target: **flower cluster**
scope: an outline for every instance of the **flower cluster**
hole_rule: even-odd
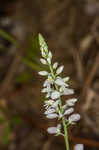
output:
[[[58,64],[56,61],[53,65],[52,62],[52,55],[51,51],[48,51],[48,47],[46,43],[41,34],[39,34],[39,41],[42,58],[40,59],[41,63],[48,66],[49,70],[50,71],[41,71],[40,70],[39,75],[46,76],[47,78],[44,82],[42,91],[40,92],[46,93],[46,98],[44,106],[45,106],[45,110],[44,114],[45,114],[47,118],[52,119],[57,118],[58,120],[62,120],[62,124],[59,124],[55,127],[50,127],[47,129],[48,133],[58,135],[64,135],[61,130],[62,130],[62,126],[63,125],[63,126],[73,124],[80,119],[80,115],[78,114],[73,114],[74,110],[74,106],[77,100],[78,99],[74,98],[66,100],[65,104],[63,106],[61,99],[62,96],[65,95],[69,95],[74,94],[74,90],[69,88],[68,82],[69,78],[69,77],[62,78],[61,75],[61,74],[63,70],[64,66],[59,66],[58,68]],[[64,123],[65,121],[65,124]]]

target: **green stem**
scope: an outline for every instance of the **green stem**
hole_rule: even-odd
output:
[[[64,130],[64,136],[65,142],[66,150],[69,150],[69,142],[68,137],[67,128],[64,116],[62,118],[62,122]],[[60,99],[60,103],[59,106],[60,104],[60,109],[63,114],[63,112],[65,110],[63,110],[61,102],[61,97]]]
[[[66,148],[66,150],[69,150],[69,143],[68,138],[67,129],[64,117],[62,117],[62,121],[64,129],[64,136]]]
[[[62,121],[64,132],[64,138],[65,142],[66,150],[69,150],[69,142],[68,137],[67,128],[64,116],[62,117]],[[59,105],[61,113],[63,114],[64,111],[62,105],[61,96],[59,99]],[[55,81],[55,77],[53,69],[49,63],[48,65],[49,67],[52,75]],[[55,83],[55,87],[58,92],[58,87]]]

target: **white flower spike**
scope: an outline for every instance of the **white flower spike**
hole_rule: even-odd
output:
[[[49,68],[49,72],[45,71],[40,71],[39,74],[43,76],[46,76],[47,78],[44,82],[42,92],[45,93],[46,93],[46,99],[44,103],[45,108],[45,112],[43,113],[47,116],[45,117],[51,119],[56,119],[59,121],[60,119],[60,124],[59,124],[55,127],[50,127],[47,129],[48,133],[53,134],[57,135],[55,136],[62,135],[63,135],[65,140],[66,148],[66,150],[70,150],[69,146],[68,137],[66,130],[67,130],[67,125],[73,124],[80,119],[80,115],[78,114],[71,114],[74,112],[74,108],[73,107],[75,104],[77,100],[78,99],[72,98],[73,99],[68,99],[64,105],[63,104],[62,100],[62,96],[74,94],[74,90],[67,87],[69,86],[67,83],[69,79],[69,77],[62,78],[60,75],[62,73],[64,66],[60,66],[58,69],[58,62],[55,62],[52,66],[52,55],[51,51],[48,50],[48,47],[44,39],[40,33],[39,35],[39,42],[40,46],[41,54],[43,58],[40,59],[41,63],[45,65]],[[80,144],[79,146],[75,146],[74,150],[83,150]],[[61,125],[63,129],[63,133],[61,130]],[[71,107],[72,105],[72,109]]]

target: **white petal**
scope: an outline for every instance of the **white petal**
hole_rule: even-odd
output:
[[[40,60],[42,64],[46,64],[46,60],[41,58]]]
[[[46,99],[45,104],[51,105],[55,102],[53,100],[49,100],[47,101]]]
[[[64,110],[67,109],[67,105],[66,104],[62,106]]]
[[[53,108],[56,108],[58,105],[59,101],[57,99],[52,105]]]
[[[52,76],[49,75],[48,78],[48,82],[51,84],[53,84],[54,80],[53,80]]]
[[[46,98],[49,98],[50,97],[50,93],[48,92],[46,96]]]
[[[52,99],[56,99],[60,97],[60,93],[58,91],[54,91],[53,93],[52,91],[51,97]]]
[[[61,129],[61,124],[58,124],[57,127],[57,129]]]
[[[56,69],[58,65],[58,63],[56,61],[53,65],[53,69]]]
[[[61,112],[59,115],[59,118],[62,118],[63,116],[63,114]]]
[[[74,90],[72,89],[65,88],[64,91],[64,95],[69,95],[74,94]]]
[[[64,92],[65,88],[64,84],[63,87],[62,85],[59,90],[62,94]]]
[[[44,82],[43,87],[46,87],[48,83],[48,82],[47,78]]]
[[[67,109],[64,113],[64,115],[70,115],[74,110],[74,108],[71,108]]]
[[[63,70],[64,66],[60,66],[56,71],[56,74],[60,74]]]
[[[57,85],[62,86],[64,86],[62,85],[69,86],[65,83],[64,82],[61,78],[57,78],[55,82]]]
[[[70,116],[69,119],[70,121],[75,122],[80,120],[80,115],[78,114],[74,114]]]
[[[42,57],[46,58],[46,53],[44,52],[44,50],[41,51],[41,55],[42,55]],[[42,48],[43,49],[43,48]]]
[[[48,133],[52,134],[56,134],[57,132],[57,127],[49,127],[47,130]]]
[[[47,92],[47,88],[44,88],[40,91],[43,93]]]
[[[75,98],[71,98],[73,99],[66,100],[66,104],[69,106],[74,106],[74,105],[77,101],[77,99]]]
[[[50,92],[52,91],[50,84],[47,84],[47,91]]]
[[[58,117],[59,116],[55,113],[51,114],[48,114],[46,117],[46,118],[53,119]]]
[[[51,51],[49,51],[48,56],[51,60],[52,59],[52,55]]]
[[[74,150],[84,150],[84,145],[82,144],[77,144],[74,146]]]
[[[48,72],[46,71],[41,71],[39,72],[38,73],[38,74],[44,76],[48,75]]]
[[[71,78],[69,77],[66,77],[62,79],[64,80],[62,81],[66,82]]]
[[[51,63],[51,58],[48,57],[47,60],[50,65]]]
[[[49,109],[43,113],[45,114],[46,115],[56,112],[55,111],[55,109]]]

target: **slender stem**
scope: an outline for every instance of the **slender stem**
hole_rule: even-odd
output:
[[[68,138],[67,127],[64,116],[62,118],[62,122],[64,130],[64,136],[65,142],[66,150],[69,150],[69,142]],[[63,113],[64,111],[62,107],[61,97],[60,100],[59,98],[60,102],[59,104],[61,112]]]
[[[62,117],[62,121],[64,132],[64,138],[65,142],[66,150],[69,150],[69,142],[68,137],[67,128],[64,116]],[[61,96],[59,99],[59,105],[61,113],[63,114],[64,112],[62,105]],[[49,67],[52,75],[55,81],[55,77],[53,69],[49,63],[48,65]],[[55,83],[55,87],[58,92],[58,87]]]

